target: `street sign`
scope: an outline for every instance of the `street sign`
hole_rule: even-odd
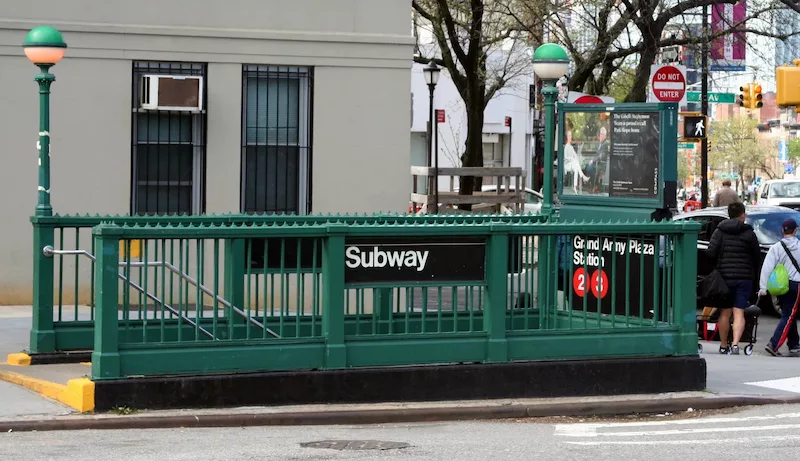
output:
[[[717,103],[734,104],[736,98],[735,94],[729,93],[709,92],[707,94],[709,103]],[[688,102],[701,102],[701,92],[693,91],[687,91],[687,98]]]
[[[505,119],[505,127],[511,127],[512,123],[512,118],[508,116],[506,116]]]
[[[695,143],[691,142],[681,142],[679,143],[678,144],[678,149],[694,149],[695,147]]]
[[[684,133],[683,138],[688,139],[703,139],[707,137],[707,117],[703,115],[697,116],[684,116]]]
[[[651,67],[651,90],[656,100],[660,102],[681,102],[684,98],[686,91],[686,85],[685,70],[682,66],[664,65],[661,66],[655,65]]]
[[[445,109],[437,109],[436,112],[436,119],[437,123],[445,123],[446,119]]]

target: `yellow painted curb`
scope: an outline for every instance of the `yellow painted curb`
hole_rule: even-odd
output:
[[[60,384],[26,376],[18,373],[0,371],[0,379],[18,385],[44,396],[54,400],[58,399],[59,394],[65,390],[66,386]]]
[[[56,400],[72,408],[81,412],[94,411],[94,393],[95,387],[93,382],[87,378],[81,378],[69,380],[66,386],[64,385],[30,377],[17,373],[0,371],[0,380],[6,381],[18,385],[51,399]]]
[[[88,412],[94,410],[94,397],[95,385],[89,378],[83,378],[73,379],[68,381],[66,389],[59,394],[58,399],[61,402],[81,412]]]
[[[15,366],[29,366],[31,363],[31,358],[28,354],[22,353],[11,353],[13,354],[8,354],[7,359],[7,364]]]

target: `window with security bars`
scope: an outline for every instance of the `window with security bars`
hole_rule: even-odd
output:
[[[244,65],[243,70],[243,108],[241,208],[244,213],[284,213],[303,214],[310,212],[311,120],[311,102],[313,70],[309,68],[256,65]]]
[[[150,74],[205,76],[207,65],[202,63],[162,62],[133,62],[132,164],[132,179],[131,210],[132,214],[162,215],[167,214],[201,214],[204,210],[204,179],[206,140],[206,112],[170,111],[159,111],[139,109],[142,76]]]

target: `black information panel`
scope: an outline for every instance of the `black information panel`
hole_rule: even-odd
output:
[[[632,318],[642,316],[649,319],[653,317],[654,261],[656,250],[655,237],[634,238],[627,242],[624,237],[600,236],[571,236],[568,258],[572,260],[573,268],[572,279],[569,283],[572,293],[572,309],[580,311],[584,310],[584,299],[587,303],[587,311],[596,312],[599,297],[601,314],[610,314],[612,310],[612,278],[616,278],[614,293],[615,315],[626,315],[626,275],[630,278],[629,304],[627,311]],[[644,305],[640,305],[640,294],[644,290]],[[629,257],[630,264],[626,271],[626,261]],[[644,268],[642,279],[642,264]]]
[[[611,112],[610,147],[610,188],[609,195],[613,197],[648,198],[658,198],[659,188],[659,113],[654,112],[650,113],[615,113]]]
[[[485,240],[481,239],[456,237],[444,239],[420,238],[379,238],[347,239],[345,245],[345,284],[354,284],[408,282],[482,282],[485,278]]]

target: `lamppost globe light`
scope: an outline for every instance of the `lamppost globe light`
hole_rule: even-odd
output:
[[[43,25],[36,27],[29,31],[22,45],[26,56],[34,65],[56,65],[63,57],[67,47],[62,35],[58,30],[50,26]]]
[[[424,68],[423,71],[425,78],[427,84],[435,86],[438,82],[441,70],[441,67],[437,66],[435,62],[431,60]]]
[[[560,45],[553,43],[548,43],[540,46],[534,51],[532,59],[533,69],[535,75],[543,80],[557,80],[568,72],[570,61],[567,51]]]

